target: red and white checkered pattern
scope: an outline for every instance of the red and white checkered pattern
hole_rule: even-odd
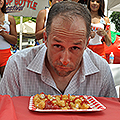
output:
[[[29,110],[41,112],[88,112],[97,111],[101,111],[106,109],[107,108],[103,105],[92,96],[86,96],[85,94],[84,99],[85,97],[90,104],[90,108],[92,109],[79,109],[73,110],[71,109],[67,110],[55,109],[51,109],[47,110],[49,109],[46,110],[36,109],[33,102],[33,97],[34,97],[33,95],[30,99],[29,106]]]

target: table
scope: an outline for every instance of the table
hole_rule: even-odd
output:
[[[29,104],[29,96],[25,96],[13,97],[12,98],[8,95],[7,95],[2,96],[1,94],[0,99],[0,120],[81,120],[79,119],[86,120],[105,120],[120,120],[120,99],[118,98],[110,98],[100,97],[96,97],[97,100],[107,107],[107,109],[102,111],[96,112],[89,112],[79,113],[81,112],[75,113],[57,113],[59,112],[53,113],[43,113],[30,111],[28,108]]]

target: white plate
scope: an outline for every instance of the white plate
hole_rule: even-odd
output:
[[[85,97],[90,104],[90,108],[92,109],[75,109],[77,110],[70,109],[66,110],[56,109],[47,109],[43,110],[39,109],[36,109],[33,102],[33,97],[35,96],[31,96],[30,98],[29,105],[29,110],[41,112],[90,112],[97,111],[101,111],[106,109],[107,108],[103,105],[92,96],[88,96],[84,95],[84,99]]]

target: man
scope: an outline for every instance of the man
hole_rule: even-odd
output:
[[[24,96],[28,95],[28,96],[43,92],[47,94],[55,95],[56,94],[92,95],[95,96],[113,97],[117,97],[113,79],[109,66],[105,60],[98,55],[87,48],[87,44],[89,39],[90,30],[91,18],[90,14],[87,8],[78,3],[74,2],[66,2],[65,1],[54,4],[50,10],[46,27],[46,31],[44,34],[45,44],[38,46],[25,49],[13,55],[9,60],[7,65],[2,79],[0,85],[0,94],[8,94],[12,96]]]

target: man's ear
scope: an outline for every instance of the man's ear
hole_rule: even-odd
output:
[[[89,37],[86,45],[87,47],[89,44],[89,40],[90,42],[91,37]]]
[[[86,47],[85,50],[89,44],[90,38],[92,37],[89,37],[87,41]]]
[[[47,48],[47,35],[46,31],[43,32],[43,37],[44,39],[43,44],[44,42]]]

